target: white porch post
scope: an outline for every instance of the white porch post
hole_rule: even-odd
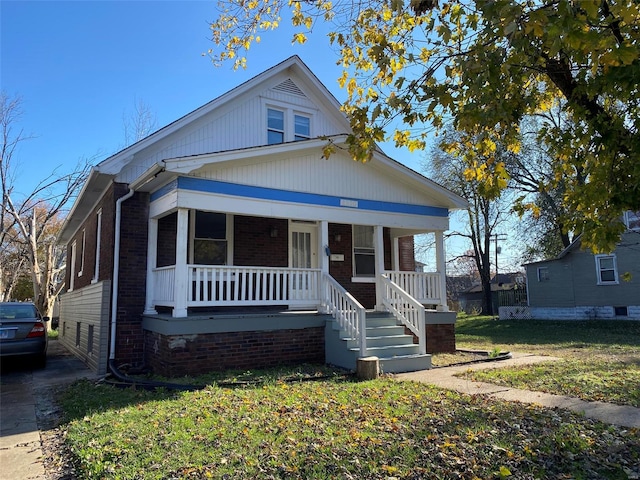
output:
[[[383,227],[378,225],[374,226],[374,240],[375,262],[376,295],[375,309],[378,311],[383,311],[384,309],[383,301],[384,293],[381,277],[384,271],[384,248]]]
[[[177,212],[176,249],[174,296],[174,305],[172,317],[187,317],[187,297],[189,285],[187,262],[188,221],[188,210],[180,207]]]
[[[157,314],[153,304],[155,292],[154,276],[153,271],[156,267],[157,255],[158,222],[156,218],[150,218],[148,226],[148,237],[147,260],[146,285],[146,297],[144,314],[149,315]]]
[[[401,270],[400,269],[400,262],[399,258],[400,254],[399,249],[399,237],[393,237],[392,240],[392,270],[397,271]]]
[[[435,231],[436,245],[436,259],[437,273],[439,273],[440,295],[439,303],[437,307],[437,311],[448,311],[446,287],[446,268],[444,246],[444,231]]]
[[[329,245],[328,225],[328,221],[319,221],[319,227],[318,244],[317,249],[319,258],[318,265],[321,271],[322,277],[325,274],[329,275],[330,258],[327,254],[328,245]],[[328,313],[328,307],[326,301],[323,285],[323,281],[321,280],[318,286],[319,292],[319,297],[321,301],[321,304],[318,309],[319,313]]]

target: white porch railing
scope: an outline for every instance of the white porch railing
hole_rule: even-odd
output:
[[[359,349],[359,354],[361,357],[366,356],[366,312],[363,306],[332,277],[327,274],[322,274],[323,304],[328,312],[334,317],[344,331],[357,341]]]
[[[446,305],[446,293],[442,292],[440,274],[438,273],[427,273],[404,271],[387,271],[383,273],[387,278],[409,294],[412,297],[424,305],[432,304],[441,305]]]
[[[426,353],[426,336],[425,309],[421,302],[414,298],[397,284],[390,279],[388,274],[382,274],[381,278],[384,294],[383,303],[388,310],[401,322],[413,332],[419,338],[419,351],[422,355]]]
[[[266,305],[313,306],[320,304],[320,270],[285,268],[187,265],[187,291],[183,293],[187,298],[186,307]],[[154,305],[175,306],[175,266],[154,269]]]

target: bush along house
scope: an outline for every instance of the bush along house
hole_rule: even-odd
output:
[[[168,377],[234,368],[257,368],[306,362],[323,362],[353,369],[359,357],[377,356],[384,373],[430,368],[430,353],[455,350],[455,313],[447,311],[443,241],[450,210],[466,208],[466,201],[378,151],[367,164],[351,160],[344,143],[350,126],[337,101],[296,55],[275,66],[95,166],[67,218],[58,241],[67,246],[67,288],[60,301],[60,340],[98,373],[106,373],[109,365],[145,367]],[[432,233],[436,238],[435,272],[415,272],[414,235]],[[335,150],[327,160],[322,153],[330,141]]]

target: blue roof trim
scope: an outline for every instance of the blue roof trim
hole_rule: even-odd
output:
[[[189,177],[179,177],[176,181],[169,183],[151,195],[151,202],[156,200],[176,189],[209,193],[213,193],[266,200],[334,207],[349,209],[420,215],[425,216],[448,217],[448,208],[361,199],[346,197],[341,197],[260,187]]]

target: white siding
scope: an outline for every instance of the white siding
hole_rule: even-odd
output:
[[[118,180],[129,184],[155,163],[162,160],[238,149],[262,145],[266,145],[266,104],[287,106],[292,109],[299,108],[312,112],[312,132],[314,136],[329,135],[344,133],[343,128],[332,121],[325,108],[314,104],[308,97],[302,96],[271,88],[256,92],[251,92],[251,96],[244,96],[237,99],[232,105],[226,104],[135,155],[134,159],[129,164],[118,176]]]
[[[427,195],[425,191],[406,185],[398,184],[398,178],[391,178],[381,172],[375,160],[369,163],[355,162],[344,153],[336,152],[328,160],[322,159],[320,151],[317,155],[298,156],[260,163],[223,165],[211,164],[199,170],[194,176],[208,179],[278,189],[314,193],[342,197],[422,205],[438,206],[438,202]]]
[[[63,294],[60,299],[59,341],[71,352],[80,359],[95,372],[101,375],[105,374],[107,369],[109,334],[109,309],[110,281],[102,281],[83,288]],[[78,324],[80,329],[79,344],[76,335]],[[93,338],[89,339],[90,326],[93,330]]]

